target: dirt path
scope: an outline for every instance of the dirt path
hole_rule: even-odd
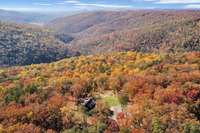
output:
[[[113,113],[112,119],[116,120],[117,114],[121,112],[122,112],[122,107],[119,101],[117,96],[111,91],[108,91],[101,95],[101,96],[108,104],[109,105],[111,110],[112,110],[114,114]]]
[[[112,119],[117,120],[117,114],[121,112],[122,112],[122,106],[120,105],[118,106],[113,106],[110,108],[114,113],[112,117]]]

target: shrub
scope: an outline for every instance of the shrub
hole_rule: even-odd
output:
[[[7,104],[13,101],[16,101],[14,102],[19,103],[20,102],[20,98],[23,94],[24,93],[22,89],[18,87],[14,87],[16,88],[9,89],[6,93],[4,99],[6,104],[7,102]]]
[[[97,126],[97,132],[99,133],[103,133],[106,129],[107,126],[105,126],[107,125],[101,122],[98,122],[96,126]]]
[[[73,84],[74,83],[70,80],[67,80],[62,83],[61,91],[60,91],[62,95],[65,95],[65,93],[69,92],[71,88],[71,87]]]
[[[122,105],[126,106],[128,104],[129,100],[129,98],[127,94],[123,94],[119,96],[119,100]]]
[[[200,126],[198,125],[193,125],[189,123],[187,123],[184,127],[184,133],[199,133],[200,131]]]
[[[32,94],[38,91],[38,87],[34,84],[30,84],[32,85],[28,85],[25,89],[25,92],[31,94]]]
[[[152,121],[152,133],[164,133],[165,132],[163,127],[161,123],[158,118],[154,117]]]
[[[61,112],[60,113],[59,109],[52,109],[50,110],[45,109],[41,110],[38,114],[35,115],[37,116],[34,116],[33,121],[34,124],[38,126],[43,127],[45,129],[52,129],[59,132],[60,131],[63,129],[63,124]]]
[[[75,129],[76,128],[73,128],[65,130],[61,133],[77,133]]]
[[[0,87],[0,94],[2,94],[3,93],[5,89],[1,86]]]
[[[120,133],[131,133],[130,129],[126,128],[121,128],[120,131]]]
[[[200,119],[200,103],[195,103],[197,104],[190,105],[188,110],[195,115],[195,116],[199,121]]]

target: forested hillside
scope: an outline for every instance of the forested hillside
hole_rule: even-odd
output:
[[[147,54],[134,52],[124,52],[122,53],[112,53],[103,55],[89,56],[83,56],[62,60],[54,63],[28,66],[22,67],[16,67],[5,69],[0,69],[0,132],[10,133],[15,132],[25,133],[30,132],[39,133],[43,132],[74,133],[111,133],[115,132],[126,133],[199,133],[200,127],[200,52],[192,52],[172,54],[155,54],[151,53]],[[96,103],[95,109],[87,110],[80,101],[92,96]],[[121,112],[110,111],[114,106]]]
[[[46,26],[56,32],[57,35],[61,34],[63,39],[65,37],[62,35],[71,36],[73,39],[67,42],[70,49],[77,50],[83,54],[92,54],[109,52],[114,51],[127,51],[152,52],[165,51],[163,52],[186,51],[195,51],[200,50],[199,34],[200,34],[200,11],[173,11],[165,10],[161,11],[147,10],[138,10],[133,11],[114,11],[110,12],[108,11],[100,12],[84,13],[64,18],[56,19]]]
[[[65,58],[67,57],[77,55],[66,48],[65,44],[60,41],[54,37],[51,32],[45,29],[40,28],[32,25],[24,25],[12,24],[0,22],[0,66],[24,65],[40,63],[50,62]]]
[[[83,13],[62,18],[57,19],[48,24],[44,27],[39,27],[32,25],[25,25],[13,24],[6,22],[0,22],[0,66],[26,65],[33,64],[51,62],[67,57],[81,54],[85,55],[103,53],[127,51],[148,52],[175,52],[200,51],[200,11],[166,11],[142,10],[140,11],[107,11]]]

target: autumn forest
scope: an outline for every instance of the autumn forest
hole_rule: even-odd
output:
[[[0,133],[200,133],[200,11],[165,11],[143,10],[141,11],[109,11],[82,13],[56,19],[41,26],[29,24],[0,21],[0,27]]]

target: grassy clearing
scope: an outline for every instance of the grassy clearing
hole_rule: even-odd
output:
[[[109,107],[117,106],[121,105],[119,100],[118,97],[113,95],[114,96],[104,96],[103,99]]]

